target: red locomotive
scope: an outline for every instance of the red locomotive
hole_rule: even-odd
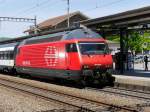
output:
[[[79,82],[83,84],[96,83],[98,83],[102,85],[109,85],[113,84],[114,80],[114,78],[109,72],[112,68],[112,57],[109,51],[106,41],[98,34],[94,32],[89,29],[82,28],[76,29],[69,31],[61,32],[34,37],[27,39],[23,40],[16,48],[14,68],[19,73],[31,74],[30,75],[35,77],[50,78],[55,78],[73,80]]]

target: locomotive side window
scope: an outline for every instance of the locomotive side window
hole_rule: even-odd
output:
[[[70,43],[72,44],[66,44],[66,51],[69,52],[77,52],[77,48],[75,43]]]

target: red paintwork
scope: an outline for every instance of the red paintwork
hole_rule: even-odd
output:
[[[103,67],[104,69],[104,67],[108,68],[112,67],[112,56],[110,55],[93,55],[87,56],[89,55],[83,55],[82,58],[82,63],[83,65],[87,65],[91,68],[92,68],[97,65]]]
[[[93,41],[100,42],[105,42],[105,40],[101,38],[102,39],[78,39],[68,40],[53,42],[44,43],[29,45],[24,45],[19,47],[20,51],[20,52],[16,57],[16,66],[25,67],[43,68],[52,69],[77,70],[81,70],[82,66],[85,65],[91,66],[98,65],[105,67],[108,66],[106,65],[112,66],[112,57],[110,54],[100,55],[91,55],[93,56],[82,55],[76,52],[68,53],[65,51],[65,47],[66,43],[74,43],[84,41],[89,42]]]
[[[65,50],[65,44],[61,43],[62,42],[58,43],[57,42],[55,43],[46,43],[30,45],[26,45],[19,47],[20,51],[19,55],[16,56],[16,66],[32,67],[37,68],[46,68],[51,69],[49,68],[56,69],[54,68],[61,69],[66,69],[66,53],[64,52]]]

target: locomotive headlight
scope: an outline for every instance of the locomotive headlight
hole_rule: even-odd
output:
[[[106,68],[112,68],[112,65],[106,65]]]
[[[109,68],[109,65],[106,65],[107,68]]]
[[[112,67],[110,65],[106,65],[107,69],[108,68]]]
[[[84,65],[83,67],[84,69],[88,69],[90,67],[88,65]]]

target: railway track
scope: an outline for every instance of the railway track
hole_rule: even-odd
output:
[[[146,100],[146,101],[150,102],[150,92],[139,91],[135,90],[128,89],[113,87],[115,88],[106,88],[102,89],[92,88],[88,87],[87,89],[97,91],[108,93],[114,95],[112,94],[117,95],[119,95],[127,97],[130,97],[142,100]]]
[[[145,101],[145,103],[143,103],[135,105],[135,109],[136,107],[140,112],[144,110],[145,107],[150,107],[150,92],[146,91],[141,91],[129,89],[122,88],[118,87],[120,88],[117,87],[109,88],[100,89],[87,87],[86,89],[92,90],[93,92],[93,90],[98,92],[102,92],[106,94],[114,95],[114,96],[118,95],[122,97],[130,97],[132,99],[137,99]]]
[[[43,98],[47,100],[52,100],[56,102],[63,103],[61,104],[69,106],[73,108],[75,109],[73,110],[77,110],[83,112],[105,112],[103,111],[112,112],[118,111],[121,112],[138,112],[138,110],[130,107],[126,107],[122,106],[109,104],[104,102],[96,101],[95,101],[91,99],[78,97],[73,95],[70,95],[66,93],[62,93],[51,90],[44,89],[32,86],[28,84],[16,82],[10,80],[2,79],[0,77],[0,85],[14,89],[18,91],[24,92],[28,94],[35,95],[39,97]]]
[[[115,82],[114,86],[117,88],[126,88],[127,89],[139,91],[139,90],[142,91],[150,91],[150,87],[149,86],[135,85],[131,84],[127,84]]]

